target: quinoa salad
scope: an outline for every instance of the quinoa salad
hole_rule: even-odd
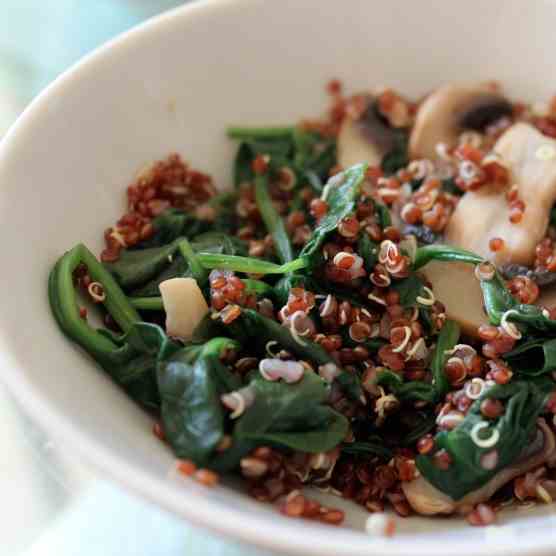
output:
[[[178,472],[209,487],[227,472],[243,476],[247,494],[289,517],[339,525],[345,511],[316,501],[309,486],[358,503],[370,513],[366,528],[371,534],[392,535],[398,518],[458,514],[474,526],[492,524],[503,507],[551,503],[556,496],[556,206],[556,99],[531,105],[508,98],[497,82],[444,85],[413,101],[388,88],[347,96],[338,80],[326,85],[331,104],[325,116],[286,127],[229,127],[227,134],[238,147],[228,189],[174,154],[143,171],[127,188],[127,212],[104,233],[105,247],[98,258],[82,243],[62,255],[50,273],[48,291],[52,314],[65,335],[84,349],[121,388],[156,419],[153,431],[174,453]]]

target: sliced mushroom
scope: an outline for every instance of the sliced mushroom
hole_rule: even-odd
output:
[[[432,261],[425,266],[421,271],[431,284],[435,298],[444,304],[448,318],[457,322],[466,334],[476,336],[478,327],[482,324],[488,324],[488,318],[483,309],[483,298],[480,284],[474,274],[474,266],[464,263]]]
[[[511,223],[509,219],[510,209],[505,190],[494,186],[485,186],[476,191],[470,191],[465,193],[458,204],[447,226],[445,236],[447,242],[470,250],[500,265],[511,263],[531,266],[535,257],[535,246],[545,236],[549,221],[550,211],[556,200],[556,140],[546,137],[529,124],[517,123],[507,130],[497,142],[494,149],[510,172],[511,183],[518,186],[518,198],[524,202],[525,208],[521,222]],[[503,248],[495,252],[489,250],[489,241],[493,238],[501,238],[504,242]]]
[[[159,286],[166,315],[166,331],[170,336],[179,338],[185,340],[191,339],[194,330],[209,310],[208,306],[200,289],[194,278],[173,278],[162,282]]]
[[[473,86],[465,86],[450,84],[440,88],[428,96],[419,108],[410,138],[409,151],[411,158],[425,158],[433,160],[438,159],[437,146],[440,142],[449,147],[456,146],[460,133],[466,129],[478,131],[482,131],[490,124],[504,117],[512,116],[512,105],[500,94],[493,90],[491,86],[484,84],[480,84]]]
[[[347,115],[342,124],[338,137],[337,147],[339,164],[344,168],[366,161],[370,166],[377,166],[381,163],[383,156],[393,148],[395,143],[395,132],[378,113],[375,98],[371,95],[365,95],[365,108],[357,119]]]
[[[550,309],[556,307],[556,287],[553,286],[545,289],[541,289],[541,293],[539,298],[536,303],[538,305]]]
[[[421,476],[413,481],[402,483],[402,488],[409,503],[416,512],[423,515],[450,514],[464,508],[468,508],[490,499],[495,492],[508,482],[532,469],[553,458],[556,453],[556,443],[554,435],[542,418],[538,422],[537,434],[534,441],[526,447],[519,459],[511,465],[503,469],[488,482],[479,489],[468,494],[461,499],[456,501],[439,490]]]
[[[474,274],[474,266],[462,263],[434,261],[421,268],[422,273],[432,285],[435,298],[445,305],[447,318],[457,322],[465,333],[471,336],[477,336],[478,327],[483,324],[489,324],[489,320],[483,308],[483,297],[479,282]],[[541,289],[541,295],[535,304],[549,309],[556,307],[556,286]]]

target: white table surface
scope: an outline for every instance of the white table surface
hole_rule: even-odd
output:
[[[105,477],[100,476],[72,454],[71,446],[61,446],[43,430],[40,423],[31,421],[0,384],[0,509],[1,555],[12,556],[200,556],[272,556],[267,553],[208,534],[124,491]],[[56,76],[86,53],[109,38],[154,14],[183,3],[177,0],[0,0],[0,137],[30,100]]]

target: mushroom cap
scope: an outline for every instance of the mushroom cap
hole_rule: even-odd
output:
[[[512,112],[512,106],[501,94],[496,92],[488,84],[480,84],[472,86],[465,86],[454,84],[449,84],[438,89],[428,96],[420,106],[418,110],[414,126],[410,135],[409,152],[411,159],[424,158],[435,160],[439,158],[436,147],[440,142],[451,148],[456,145],[460,133],[466,129],[482,131],[490,124],[504,116],[510,116]]]
[[[365,100],[365,108],[358,117],[346,116],[341,126],[337,142],[338,163],[344,168],[366,161],[370,166],[379,166],[384,155],[394,148],[396,137],[396,133],[379,114],[376,107],[375,97],[369,94],[361,95]]]

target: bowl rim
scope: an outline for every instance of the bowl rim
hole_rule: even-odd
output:
[[[19,369],[15,356],[10,353],[0,331],[0,367],[3,371],[1,378],[19,404],[48,431],[54,434],[55,439],[65,441],[96,470],[103,472],[128,490],[173,513],[185,517],[194,524],[259,547],[301,554],[310,554],[317,550],[324,556],[337,556],[340,550],[346,554],[356,555],[387,554],[391,556],[441,556],[458,555],[471,550],[477,556],[508,556],[548,554],[554,547],[551,537],[534,536],[523,539],[523,544],[500,546],[499,540],[473,537],[471,541],[463,540],[456,545],[424,541],[417,544],[411,535],[402,535],[387,539],[369,537],[360,532],[345,528],[331,530],[329,526],[303,522],[303,535],[293,534],[287,518],[271,519],[269,514],[249,515],[248,527],[246,521],[247,515],[237,508],[234,512],[206,496],[194,496],[195,504],[183,504],[188,494],[136,467],[128,460],[115,454],[101,442],[83,432],[66,417],[63,411],[43,397],[41,392]],[[134,41],[140,41],[162,32],[168,22],[177,18],[190,19],[201,13],[213,12],[217,18],[223,7],[262,4],[267,0],[198,0],[166,11],[120,34],[98,47],[75,63],[52,82],[29,104],[0,141],[0,176],[3,163],[21,148],[22,139],[28,134],[32,135],[35,117],[49,104],[51,97],[64,96],[64,89],[81,78],[82,74],[107,60],[113,50],[132,47]]]

